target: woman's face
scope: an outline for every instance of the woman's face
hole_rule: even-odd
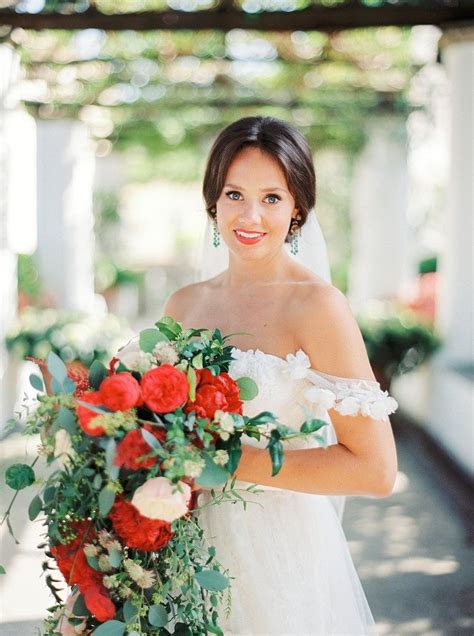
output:
[[[236,155],[227,173],[223,189],[216,203],[218,228],[230,251],[241,257],[254,259],[258,259],[280,250],[287,235],[292,217],[296,216],[295,200],[289,191],[284,173],[276,160],[256,147],[246,147]]]

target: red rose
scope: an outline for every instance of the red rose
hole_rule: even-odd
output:
[[[129,409],[142,403],[140,385],[130,372],[122,372],[108,377],[103,380],[100,386],[99,393],[103,404],[112,411],[123,411]]]
[[[114,529],[128,547],[146,551],[156,551],[162,548],[167,544],[174,534],[171,530],[171,524],[163,520],[157,519],[152,519],[141,515],[134,505],[122,499],[118,498],[115,502],[109,515]]]
[[[91,521],[84,520],[79,522],[71,522],[70,527],[78,533],[76,537],[67,544],[58,544],[50,548],[52,554],[56,561],[60,571],[69,585],[77,584],[89,611],[100,621],[105,621],[114,617],[116,612],[115,606],[111,600],[102,581],[103,574],[95,570],[88,564],[83,548],[84,544],[92,541],[95,536],[95,530]]]
[[[77,403],[76,408],[76,412],[80,426],[85,433],[92,436],[100,436],[105,434],[105,431],[103,427],[99,425],[94,425],[94,419],[100,414]],[[100,393],[96,391],[92,391],[83,394],[80,398],[81,401],[96,405],[102,405]]]
[[[144,459],[138,460],[138,458],[148,454],[151,449],[150,445],[145,441],[140,429],[133,429],[127,433],[117,446],[116,455],[114,462],[115,466],[122,466],[128,469],[135,470],[142,468],[148,468],[156,464],[158,457],[151,457]],[[166,431],[146,424],[143,428],[148,431],[162,443],[166,441]]]
[[[242,408],[243,404],[239,397],[239,388],[237,384],[229,374],[225,372],[220,373],[218,376],[214,376],[209,369],[196,370],[197,376],[197,381],[196,398],[194,402],[189,401],[185,408],[186,414],[194,410],[199,417],[213,418],[216,410],[242,414]]]
[[[143,400],[149,408],[157,413],[168,413],[183,405],[188,397],[189,391],[189,384],[185,373],[168,364],[164,364],[148,371],[141,378],[141,385]]]

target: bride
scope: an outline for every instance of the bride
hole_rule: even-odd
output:
[[[282,469],[274,478],[264,441],[246,437],[240,464],[235,474],[237,487],[257,483],[262,490],[247,507],[228,503],[201,510],[201,523],[220,560],[232,577],[232,611],[224,621],[225,634],[276,634],[348,635],[376,633],[372,615],[353,563],[338,514],[345,495],[384,497],[391,495],[397,472],[397,454],[388,414],[396,409],[397,402],[379,387],[371,368],[362,336],[345,295],[331,284],[320,267],[319,274],[295,258],[306,225],[314,223],[315,175],[310,148],[304,136],[288,123],[271,117],[254,116],[241,119],[227,126],[215,140],[206,165],[203,192],[214,240],[205,247],[211,263],[214,251],[225,249],[228,260],[217,275],[176,290],[166,302],[164,312],[188,327],[219,328],[223,334],[235,333],[231,376],[253,376],[259,387],[259,395],[244,405],[248,416],[266,409],[276,414],[281,422],[299,428],[304,418],[304,406],[329,423],[324,430],[329,446],[320,448],[316,441],[286,445]],[[199,498],[206,501],[210,493],[202,491]]]

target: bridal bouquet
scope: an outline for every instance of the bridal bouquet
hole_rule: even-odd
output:
[[[45,621],[45,633],[54,636],[68,623],[70,632],[101,636],[183,634],[195,635],[220,634],[218,604],[229,591],[229,573],[222,568],[212,545],[208,545],[196,516],[199,488],[209,488],[213,498],[206,505],[216,505],[227,501],[247,503],[236,488],[233,476],[241,458],[241,435],[267,439],[273,475],[277,474],[283,463],[283,440],[300,436],[314,436],[324,445],[324,439],[316,432],[327,422],[308,416],[298,432],[278,422],[272,412],[263,412],[252,418],[243,415],[243,401],[254,398],[259,389],[249,377],[235,380],[228,374],[232,348],[218,330],[185,329],[170,317],[164,317],[117,353],[107,367],[95,360],[89,370],[68,369],[57,355],[49,353],[46,363],[48,373],[30,376],[30,382],[38,392],[36,409],[26,417],[25,434],[40,434],[41,444],[32,465],[14,464],[6,472],[7,485],[17,491],[40,481],[40,491],[33,497],[27,513],[32,521],[42,513],[45,527],[45,571],[47,583],[56,601]],[[62,604],[57,569],[73,589],[72,603]],[[45,459],[48,473],[41,481],[32,469],[40,457]],[[11,503],[3,518],[13,535],[10,518]],[[253,484],[243,491],[258,492]],[[230,596],[225,611],[230,610]],[[217,493],[213,488],[224,485]]]

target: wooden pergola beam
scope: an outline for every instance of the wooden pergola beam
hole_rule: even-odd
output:
[[[280,11],[251,14],[225,6],[214,10],[207,10],[196,12],[187,12],[172,10],[159,12],[151,11],[106,15],[92,8],[80,13],[65,14],[53,13],[20,13],[9,10],[0,10],[0,24],[34,30],[49,29],[75,30],[93,28],[109,31],[131,30],[138,31],[167,30],[214,30],[227,31],[238,28],[265,31],[283,31],[306,30],[331,31],[364,27],[387,26],[411,26],[425,24],[444,26],[454,25],[462,21],[474,21],[474,7],[433,6],[433,2],[427,2],[424,6],[408,7],[383,6],[375,8],[353,5],[336,8],[330,8],[315,6],[302,10],[287,12]]]

